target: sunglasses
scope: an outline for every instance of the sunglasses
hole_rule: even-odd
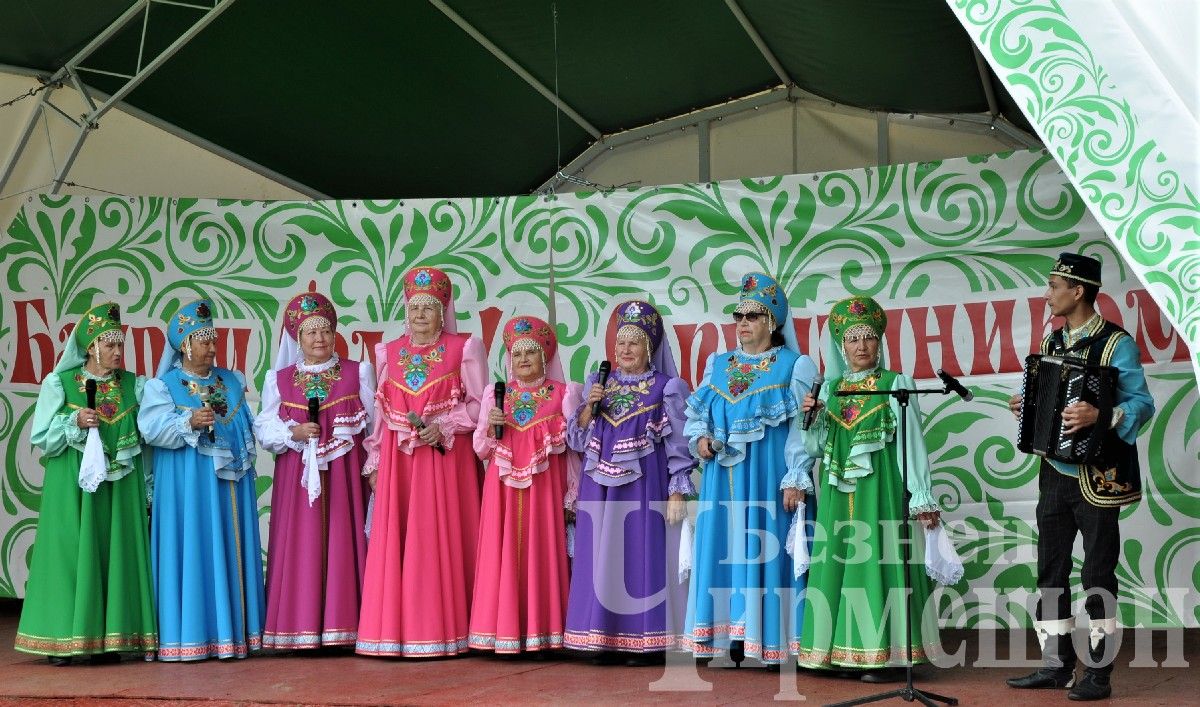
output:
[[[763,313],[757,312],[752,312],[746,313],[736,312],[732,315],[735,322],[741,322],[743,319],[751,323],[754,323],[765,316]]]

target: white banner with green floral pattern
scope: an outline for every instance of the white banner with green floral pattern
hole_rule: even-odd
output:
[[[1197,124],[1198,96],[1196,89],[1195,36],[1197,14],[1194,2],[1118,2],[1103,0],[947,0],[970,35],[1121,254],[1190,345],[1195,374],[1200,381],[1200,175],[1200,131]]]
[[[248,372],[252,403],[277,345],[282,303],[309,287],[330,294],[339,310],[339,352],[352,358],[372,355],[373,345],[401,332],[401,273],[418,264],[445,268],[456,282],[459,327],[484,337],[495,373],[502,359],[495,334],[512,313],[546,314],[553,267],[555,313],[568,374],[576,381],[603,356],[611,309],[624,298],[648,297],[664,311],[683,375],[694,384],[709,353],[734,344],[730,313],[741,274],[759,269],[779,276],[791,302],[800,343],[817,352],[829,305],[850,292],[870,294],[889,309],[889,366],[928,380],[942,367],[975,388],[975,401],[941,398],[923,401],[934,484],[968,566],[959,601],[944,614],[951,626],[1020,625],[1028,619],[1018,602],[1034,588],[1036,464],[1014,448],[1015,423],[1005,401],[1018,388],[1023,361],[1050,325],[1043,299],[1046,275],[1060,250],[1082,251],[1104,259],[1106,285],[1098,305],[1106,317],[1122,323],[1139,342],[1159,413],[1141,433],[1146,499],[1123,512],[1122,617],[1126,625],[1195,625],[1200,535],[1196,471],[1200,454],[1200,401],[1185,346],[1046,153],[1020,153],[807,175],[554,196],[402,201],[258,202],[116,197],[33,197],[9,226],[0,249],[0,377],[0,448],[5,456],[0,521],[0,595],[21,595],[35,532],[42,468],[27,438],[34,399],[75,319],[94,301],[108,297],[122,304],[127,332],[127,368],[150,373],[165,341],[161,325],[178,303],[204,293],[216,302],[220,364]],[[258,467],[264,534],[269,512],[271,458],[263,454]]]

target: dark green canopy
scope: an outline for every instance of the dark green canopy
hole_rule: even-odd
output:
[[[126,97],[125,103],[333,197],[440,196],[521,193],[537,187],[596,138],[568,115],[557,116],[554,104],[484,46],[488,41],[551,92],[555,86],[555,24],[551,0],[394,0],[385,2],[294,0],[238,0]],[[605,136],[788,83],[843,105],[897,112],[986,114],[990,109],[983,82],[990,82],[1000,114],[1020,126],[1027,125],[999,83],[978,67],[969,38],[943,0],[607,0],[557,0],[557,93],[589,125]],[[0,63],[51,74],[133,4],[132,0],[11,0],[0,5]],[[196,20],[196,8],[154,2],[145,27],[145,56],[153,56]],[[131,74],[144,27],[140,19],[127,25],[85,63],[90,68]],[[112,94],[123,79],[81,71],[87,85]],[[451,17],[456,14],[480,36],[473,36]],[[556,147],[556,122],[561,134],[561,158]]]

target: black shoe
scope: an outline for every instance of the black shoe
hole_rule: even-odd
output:
[[[740,667],[742,662],[745,660],[744,641],[732,641],[728,653],[729,659],[734,663],[734,667]]]
[[[1111,685],[1109,676],[1101,674],[1091,670],[1086,670],[1080,680],[1073,686],[1068,694],[1069,700],[1082,701],[1094,701],[1108,698],[1111,694]]]
[[[1111,682],[1110,678],[1114,668],[1114,656],[1105,661],[1108,644],[1112,639],[1107,635],[1102,635],[1094,645],[1090,645],[1089,650],[1090,663],[1085,668],[1084,674],[1072,688],[1068,694],[1069,699],[1076,701],[1091,701],[1105,699],[1111,695]]]
[[[643,667],[665,665],[665,652],[654,652],[627,654],[625,661],[625,665],[629,667]]]
[[[116,652],[107,652],[109,653],[94,654],[89,656],[89,664],[94,665],[114,664],[120,662],[120,654]]]
[[[597,666],[606,666],[615,665],[621,662],[621,657],[616,652],[608,651],[602,651],[589,656],[589,664]]]
[[[72,661],[72,656],[48,656],[48,662],[52,665],[59,667],[71,665]]]
[[[869,670],[862,674],[859,679],[863,682],[879,684],[886,683],[902,682],[906,680],[906,672],[904,668],[891,667],[889,668],[875,669]]]
[[[1046,633],[1043,638],[1041,653],[1043,665],[1036,671],[1025,676],[1007,679],[1006,682],[1008,686],[1019,689],[1069,689],[1075,684],[1074,670],[1077,661],[1077,657],[1070,633],[1062,634]]]
[[[1011,687],[1019,689],[1067,689],[1072,687],[1075,683],[1074,668],[1050,668],[1044,667],[1026,676],[1006,679],[1006,684]]]

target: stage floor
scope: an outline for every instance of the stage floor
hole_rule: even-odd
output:
[[[0,602],[0,705],[38,705],[195,704],[210,707],[225,704],[524,704],[769,703],[780,693],[780,674],[760,669],[697,668],[696,676],[712,685],[707,692],[653,690],[650,685],[664,676],[663,667],[600,667],[567,655],[544,661],[501,659],[478,656],[439,660],[393,660],[334,655],[315,656],[267,654],[236,661],[169,664],[130,659],[118,665],[53,667],[44,659],[17,652],[12,649],[20,603]],[[918,670],[917,687],[959,698],[961,705],[1069,704],[1065,692],[1020,692],[1005,687],[1003,678],[1028,672],[1025,667],[975,667],[980,642],[989,643],[990,632],[944,630],[943,646],[953,654],[964,645],[967,666],[942,669],[924,666]],[[1112,703],[1127,705],[1200,705],[1200,629],[1183,632],[1181,656],[1194,667],[1128,667],[1135,656],[1132,634],[1128,631],[1120,654]],[[796,691],[811,704],[823,704],[873,694],[899,685],[874,685],[802,671],[795,676]],[[1169,654],[1164,634],[1155,633],[1153,659],[1162,662]],[[1008,633],[999,633],[997,656],[1009,657]],[[1032,657],[1037,642],[1029,635],[1024,648]],[[900,699],[876,704],[904,704]]]

